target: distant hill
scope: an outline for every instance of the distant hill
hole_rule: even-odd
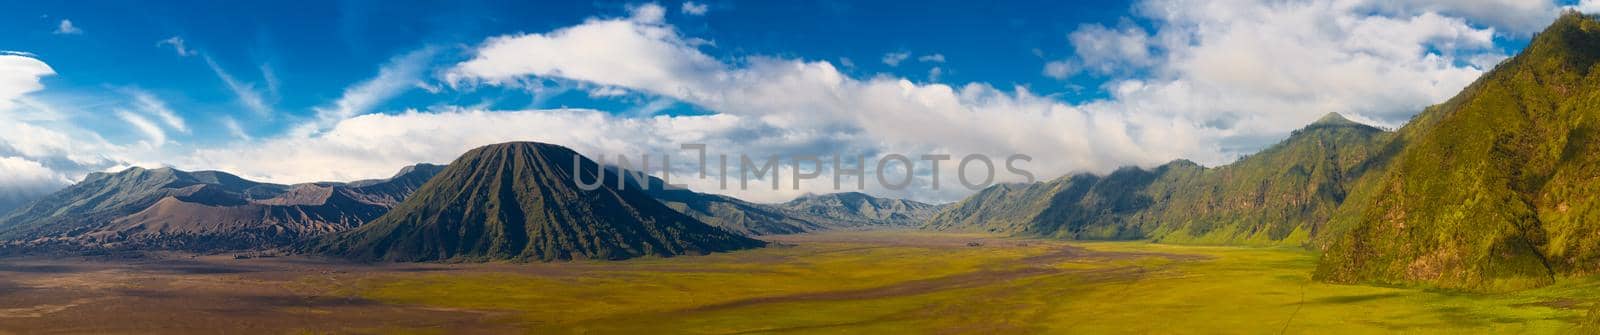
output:
[[[909,200],[881,198],[857,192],[846,192],[818,195],[806,195],[777,206],[781,208],[834,228],[914,227],[920,226],[938,210],[938,206]]]
[[[736,233],[753,236],[791,234],[830,229],[823,224],[804,218],[772,205],[754,203],[728,196],[695,192],[688,189],[668,187],[664,181],[653,176],[643,175],[631,171],[620,175],[627,180],[628,187],[640,190],[671,208],[708,224]],[[615,174],[619,170],[608,166],[607,170]]]
[[[676,210],[714,226],[749,236],[790,234],[838,229],[864,229],[919,226],[937,210],[937,206],[907,200],[880,198],[857,192],[836,193],[820,195],[808,194],[786,203],[774,204],[754,203],[723,195],[700,193],[686,189],[669,187],[659,178],[634,172],[622,175],[633,188],[644,189],[646,193]],[[614,167],[607,170],[617,171]]]
[[[212,171],[189,172],[168,168],[154,169],[132,168],[116,173],[97,173],[87,176],[84,181],[25,206],[0,219],[0,239],[11,245],[66,250],[180,250],[201,252],[268,249],[288,246],[313,236],[352,228],[379,216],[395,205],[438,171],[438,166],[420,165],[408,168],[391,179],[366,181],[358,185],[338,183],[283,185],[253,182],[227,173]]]
[[[993,186],[948,207],[931,218],[925,227],[938,230],[978,231],[1077,239],[1151,239],[1168,243],[1217,244],[1300,245],[1325,223],[1344,199],[1351,181],[1370,171],[1370,160],[1383,154],[1381,143],[1392,134],[1331,114],[1299,130],[1280,143],[1228,165],[1208,169],[1188,161],[1176,161],[1152,169],[1124,168],[1104,176],[1081,174],[1033,184],[1006,184]]]
[[[534,142],[513,142],[476,148],[462,155],[395,209],[374,221],[355,230],[328,236],[307,248],[313,252],[367,260],[406,261],[438,261],[621,259],[650,255],[665,256],[708,253],[762,247],[766,243],[720,229],[673,210],[637,188],[619,188],[608,182],[591,191],[581,189],[576,178],[591,182],[608,173],[606,180],[617,180],[615,173],[565,147]]]

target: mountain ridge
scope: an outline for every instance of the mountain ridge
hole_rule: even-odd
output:
[[[1342,198],[1348,182],[1346,175],[1366,173],[1366,159],[1380,155],[1371,146],[1391,134],[1332,114],[1296,131],[1279,143],[1227,165],[1207,168],[1186,160],[1176,160],[1153,168],[1125,167],[1106,175],[1076,174],[1034,184],[1002,184],[985,189],[963,201],[951,205],[928,221],[924,227],[937,230],[976,231],[1075,239],[1151,239],[1160,242],[1198,244],[1301,245],[1309,241],[1312,231],[1319,229]]]
[[[173,250],[203,252],[257,250],[287,247],[309,237],[357,226],[380,215],[406,196],[417,182],[431,177],[429,169],[412,166],[395,178],[367,181],[361,188],[332,182],[285,185],[255,182],[220,171],[184,171],[171,168],[148,169],[135,167],[114,173],[91,173],[84,181],[52,194],[0,219],[0,239],[11,245],[48,250]]]

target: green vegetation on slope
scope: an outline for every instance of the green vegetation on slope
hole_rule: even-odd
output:
[[[1592,273],[1600,268],[1600,207],[1600,139],[1593,135],[1600,117],[1600,71],[1594,71],[1600,56],[1600,22],[1570,11],[1532,41],[1522,53],[1497,67],[1448,103],[1427,110],[1401,130],[1397,141],[1404,146],[1384,173],[1362,183],[1359,193],[1335,220],[1340,233],[1329,237],[1330,245],[1318,271],[1319,277],[1337,282],[1426,283],[1443,287],[1483,290],[1516,289],[1549,284],[1559,275]]]
[[[1209,169],[1187,161],[1176,161],[1151,170],[1124,168],[1105,176],[1082,174],[1029,185],[997,185],[949,207],[934,217],[926,227],[936,229],[992,232],[1079,239],[1149,239],[1172,243],[1205,244],[1300,245],[1329,218],[1344,199],[1350,183],[1369,171],[1374,157],[1383,155],[1381,144],[1392,134],[1332,114],[1296,132],[1287,140],[1230,165]]]
[[[940,213],[927,226],[934,229],[971,230],[1080,239],[1143,239],[1171,243],[1269,245],[1305,245],[1326,253],[1315,274],[1320,279],[1344,283],[1423,284],[1437,287],[1474,290],[1513,290],[1550,284],[1563,276],[1593,274],[1600,267],[1600,183],[1600,70],[1600,21],[1570,11],[1534,40],[1522,53],[1497,67],[1448,102],[1427,109],[1397,132],[1385,132],[1329,115],[1279,144],[1229,165],[1207,170],[1182,161],[1149,170],[1126,168],[1105,176],[1079,175],[1031,185],[1002,185],[986,190]]]

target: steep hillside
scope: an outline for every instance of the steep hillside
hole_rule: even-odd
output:
[[[636,188],[617,188],[615,184],[603,184],[593,190],[582,190],[577,177],[588,183],[599,179],[601,173],[614,174],[568,148],[526,141],[485,146],[465,153],[395,209],[371,223],[351,231],[330,236],[308,248],[314,252],[368,260],[411,261],[455,260],[460,261],[514,260],[621,259],[649,255],[665,256],[737,250],[761,246],[765,244],[706,224],[667,207]],[[605,180],[614,180],[620,176],[610,175]]]
[[[926,226],[931,229],[993,232],[1078,239],[1149,239],[1172,243],[1278,245],[1296,245],[1307,242],[1345,198],[1349,185],[1369,171],[1375,159],[1382,156],[1389,133],[1331,114],[1293,133],[1287,140],[1229,165],[1208,169],[1187,161],[1176,161],[1153,169],[1125,168],[1104,176],[1080,174],[1041,183],[998,185],[982,191],[937,213]]]
[[[1534,39],[1522,53],[1500,65],[1450,101],[1425,111],[1401,130],[1397,144],[1404,146],[1383,174],[1364,182],[1335,221],[1339,233],[1329,236],[1318,277],[1337,282],[1424,283],[1443,287],[1488,290],[1514,289],[1547,284],[1558,275],[1596,273],[1600,266],[1600,146],[1600,71],[1595,71],[1600,55],[1600,21],[1570,11]]]

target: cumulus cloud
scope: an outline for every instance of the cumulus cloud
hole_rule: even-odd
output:
[[[1600,0],[1582,0],[1577,4],[1569,7],[1569,8],[1585,13],[1593,14],[1596,13],[1600,13]]]
[[[931,54],[927,55],[924,55],[917,58],[919,62],[943,63],[946,61],[945,56],[941,54]]]
[[[638,5],[630,5],[628,9],[631,15],[629,19],[637,22],[650,24],[663,22],[666,12],[665,8],[655,3],[647,3]]]
[[[70,20],[63,19],[59,23],[56,30],[53,31],[53,34],[64,35],[80,35],[84,32],[80,28],[76,27]]]
[[[1349,6],[1358,11],[1376,11],[1382,14],[1398,16],[1410,16],[1430,13],[1463,18],[1478,26],[1495,27],[1504,32],[1517,35],[1526,35],[1538,32],[1551,22],[1560,10],[1554,1],[1514,0],[1364,0],[1362,1],[1350,1]]]
[[[81,130],[68,123],[60,113],[46,103],[30,98],[28,94],[45,89],[40,79],[56,74],[49,65],[27,53],[6,52],[0,54],[0,207],[9,206],[58,189],[86,171],[108,163],[107,154],[123,150],[105,142],[93,133]]]
[[[1084,71],[1102,75],[1124,74],[1154,65],[1158,60],[1151,36],[1142,28],[1129,24],[1119,29],[1113,29],[1097,24],[1083,26],[1069,34],[1068,38],[1075,51],[1075,58],[1068,60],[1053,61],[1046,64],[1045,73],[1054,78],[1063,79]]]
[[[1373,14],[1370,5],[1345,1],[1230,1],[1149,0],[1140,3],[1135,11],[1151,22],[1152,32],[1131,24],[1116,28],[1088,24],[1069,34],[1075,57],[1046,63],[1043,73],[1059,78],[1089,72],[1113,77],[1104,87],[1113,97],[1079,106],[1088,109],[1190,122],[1208,135],[1199,139],[1219,146],[1220,151],[1208,156],[1225,157],[1251,152],[1280,138],[1283,133],[1332,111],[1396,127],[1425,106],[1447,99],[1507,55],[1494,46],[1495,29],[1476,27],[1466,19],[1427,12],[1416,14]],[[1205,153],[1189,153],[1199,158]]]
[[[695,1],[687,1],[682,4],[680,9],[682,13],[689,15],[693,15],[697,16],[704,15],[708,12],[709,8],[708,4],[693,2]]]
[[[495,37],[484,43],[473,58],[445,72],[450,81],[503,85],[528,77],[552,77],[627,88],[676,99],[746,121],[746,128],[782,130],[762,139],[731,144],[730,150],[755,153],[790,154],[825,154],[840,146],[871,153],[899,152],[912,155],[941,152],[955,154],[981,153],[1001,157],[1016,153],[1051,157],[1039,161],[1042,176],[1057,175],[1076,170],[1105,171],[1124,164],[1147,164],[1177,157],[1182,153],[1208,151],[1195,142],[1181,139],[1200,135],[1195,125],[1164,118],[1109,112],[1094,112],[1035,95],[1023,88],[1004,90],[980,83],[957,86],[914,83],[904,79],[885,77],[862,79],[848,77],[830,63],[754,56],[736,65],[714,60],[690,44],[670,26],[622,20],[594,20],[548,33]],[[742,143],[784,143],[756,150]]]
[[[1046,63],[1043,72],[1046,76],[1058,79],[1066,79],[1078,73],[1078,69],[1073,62],[1061,60],[1057,60],[1055,61],[1050,61]]]
[[[19,157],[0,156],[0,212],[18,207],[30,201],[69,184],[71,180],[45,167],[40,163]]]

